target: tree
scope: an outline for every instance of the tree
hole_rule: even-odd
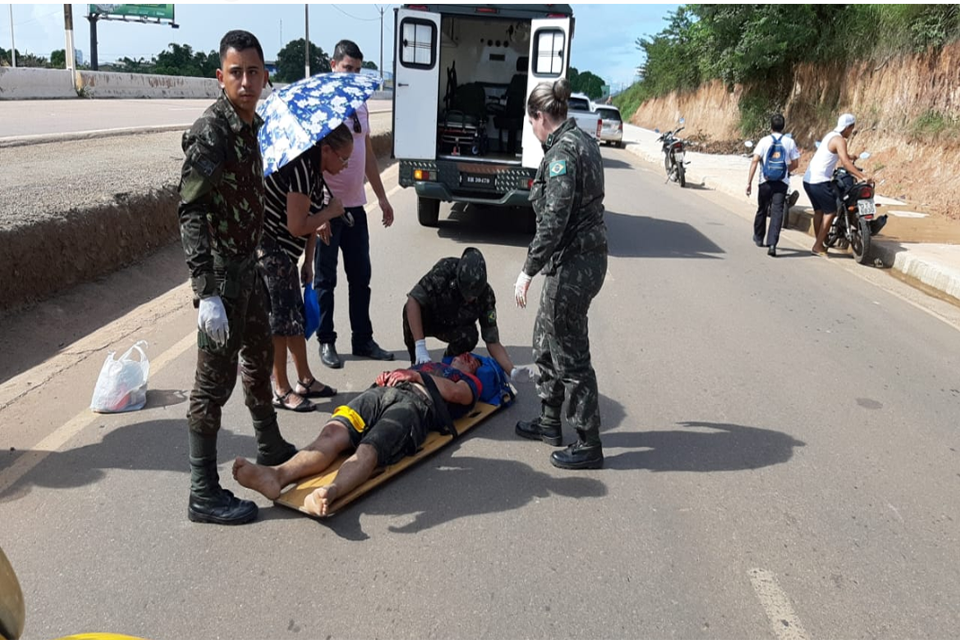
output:
[[[378,70],[378,68],[376,64],[372,61],[368,60],[363,62],[362,67],[367,69]]]
[[[304,38],[288,42],[277,55],[277,82],[292,82],[304,78],[304,59],[305,47]],[[310,74],[325,73],[330,71],[330,58],[322,49],[311,42],[310,47]]]
[[[126,56],[117,61],[115,65],[118,71],[129,73],[152,73],[154,66],[151,62],[146,62],[143,57],[132,59]]]

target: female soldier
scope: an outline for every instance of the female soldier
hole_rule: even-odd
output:
[[[335,176],[346,165],[353,148],[353,138],[347,126],[341,124],[310,149],[290,163],[266,178],[264,229],[257,255],[270,298],[270,324],[274,348],[273,378],[275,386],[273,403],[275,407],[299,412],[312,411],[316,406],[307,398],[322,398],[334,396],[337,390],[315,379],[307,362],[304,328],[304,307],[300,284],[312,282],[313,257],[318,227],[345,212],[340,200],[332,196],[325,202],[326,187],[323,177],[323,170]],[[291,386],[286,371],[288,349],[293,358],[298,380],[296,388]],[[306,249],[307,256],[299,276],[296,265]]]
[[[525,307],[530,280],[541,271],[546,275],[534,330],[533,347],[535,361],[539,368],[538,393],[541,400],[541,415],[535,420],[517,422],[516,433],[522,437],[541,440],[553,446],[561,446],[561,408],[567,395],[567,418],[576,428],[579,440],[566,448],[551,455],[553,466],[569,469],[601,468],[603,459],[599,430],[598,387],[590,356],[587,319],[590,303],[602,287],[607,269],[607,240],[603,214],[604,180],[602,158],[596,140],[579,128],[574,119],[567,119],[567,106],[571,90],[568,80],[561,79],[552,84],[544,83],[534,89],[527,102],[527,114],[535,134],[543,145],[544,155],[531,190],[530,199],[536,215],[537,229],[515,288],[518,307]]]

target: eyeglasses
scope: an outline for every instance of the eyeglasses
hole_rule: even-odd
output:
[[[362,133],[362,127],[356,112],[354,112],[352,116],[353,120],[353,129],[354,133]]]

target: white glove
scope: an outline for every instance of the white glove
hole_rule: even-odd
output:
[[[515,297],[517,306],[521,308],[525,308],[527,299],[527,294],[532,278],[526,274],[521,270],[515,285]]]
[[[526,383],[534,380],[535,376],[534,365],[525,365],[523,366],[514,366],[510,374],[510,379],[515,382],[522,383]]]
[[[416,340],[415,346],[416,352],[416,359],[415,363],[417,365],[432,361],[428,351],[425,345],[425,339]]]
[[[222,345],[226,344],[229,334],[229,326],[226,312],[220,297],[215,295],[207,298],[201,299],[199,304],[198,325],[199,329],[205,333],[216,343]]]

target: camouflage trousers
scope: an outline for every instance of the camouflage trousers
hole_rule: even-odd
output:
[[[540,399],[546,405],[560,408],[567,399],[566,419],[571,425],[580,430],[599,430],[598,386],[590,355],[588,331],[588,310],[593,299],[602,287],[607,269],[607,256],[605,251],[568,257],[554,273],[545,277],[533,337],[533,354],[540,373],[537,386]]]
[[[448,344],[444,356],[454,357],[460,354],[473,351],[477,345],[480,337],[476,321],[468,325],[441,325],[432,320],[426,313],[422,312],[423,331],[425,337],[433,337]],[[415,362],[415,340],[409,325],[406,308],[404,306],[403,315],[403,331],[404,341],[409,353],[411,363]]]
[[[198,354],[195,382],[190,398],[188,423],[191,430],[205,436],[215,435],[220,430],[222,409],[232,394],[238,375],[238,357],[241,364],[240,371],[245,402],[254,420],[267,420],[276,414],[272,402],[271,374],[273,361],[273,346],[268,313],[268,296],[258,268],[248,286],[234,298],[221,297],[229,323],[229,337],[225,345],[216,345],[203,331],[198,331]]]

